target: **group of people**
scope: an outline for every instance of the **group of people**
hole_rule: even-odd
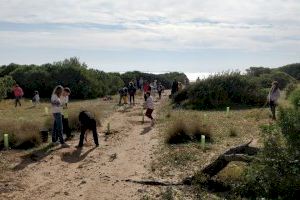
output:
[[[51,98],[52,111],[54,120],[52,134],[52,144],[58,144],[58,142],[64,147],[68,147],[70,146],[64,142],[74,137],[73,136],[69,127],[68,116],[68,108],[69,96],[71,92],[70,88],[57,85],[53,91]],[[155,121],[152,115],[154,108],[154,104],[152,94],[156,92],[159,94],[159,98],[161,98],[161,94],[164,89],[161,83],[157,83],[156,79],[153,83],[145,82],[141,77],[135,84],[132,80],[127,87],[122,88],[119,90],[120,98],[119,105],[123,99],[125,105],[127,103],[128,95],[129,93],[129,100],[131,105],[135,105],[135,95],[137,90],[141,90],[144,94],[144,98],[146,107],[146,111],[145,116],[151,119],[151,124],[154,125]],[[99,146],[96,121],[90,113],[86,111],[82,111],[79,115],[79,120],[81,124],[81,133],[79,142],[78,147],[83,147],[83,141],[85,137],[85,133],[88,129],[93,131],[93,135],[94,141],[96,146]],[[272,119],[276,120],[276,108],[280,95],[279,85],[277,81],[274,81],[268,95],[268,101],[272,115]],[[15,106],[21,106],[21,101],[20,101],[24,94],[22,88],[16,83],[13,88],[13,93],[15,97]],[[182,89],[182,84],[176,80],[174,80],[172,85],[171,92],[171,96],[175,94]],[[39,103],[40,99],[38,91],[34,91],[34,96],[32,100],[34,104]],[[67,134],[66,135],[66,139],[63,138],[63,133]]]
[[[21,105],[21,100],[24,95],[23,89],[17,84],[14,84],[13,88],[12,89],[15,99],[15,106],[16,108],[19,104],[20,108],[22,104]],[[33,106],[35,106],[40,103],[39,91],[38,93],[38,91],[34,91],[33,97],[32,100]]]

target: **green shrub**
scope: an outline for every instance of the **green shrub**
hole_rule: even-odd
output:
[[[286,88],[285,91],[286,89],[286,99],[288,99],[291,93],[297,88],[297,84],[295,83],[289,83]]]
[[[204,80],[200,80],[199,82],[190,86],[181,92],[178,93],[174,98],[174,103],[181,103],[183,107],[187,108],[198,109],[225,108],[223,107],[230,106],[258,105],[262,105],[265,103],[267,94],[266,90],[260,89],[257,83],[248,77],[244,76],[237,72],[229,72],[212,76]]]
[[[299,161],[300,157],[299,152],[300,136],[299,138],[300,128],[300,113],[292,109],[286,109],[280,108],[280,116],[278,125],[273,125],[265,126],[262,130],[266,138],[265,137],[264,147],[258,156],[246,171],[245,175],[245,179],[240,191],[242,195],[253,199],[257,198],[276,199],[296,199],[300,194],[300,168]]]
[[[291,103],[295,108],[299,108],[300,106],[300,88],[295,90],[290,94],[289,98]]]
[[[279,70],[284,72],[290,75],[295,78],[295,79],[300,80],[300,63],[296,63],[294,64],[290,64],[279,68]]]

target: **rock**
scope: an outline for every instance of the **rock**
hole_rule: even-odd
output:
[[[70,194],[66,191],[65,190],[64,195],[68,196]]]

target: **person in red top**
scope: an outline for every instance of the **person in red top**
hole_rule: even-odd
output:
[[[21,87],[17,84],[16,84],[13,89],[13,91],[15,98],[15,107],[17,107],[18,103],[20,107],[21,105],[21,101],[20,101],[24,94],[24,93]]]
[[[147,100],[147,94],[146,96],[147,92],[150,92],[151,90],[150,83],[149,85],[148,81],[145,81],[144,85],[143,85],[144,99],[146,102]]]

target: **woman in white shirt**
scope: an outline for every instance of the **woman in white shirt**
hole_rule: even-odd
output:
[[[63,133],[62,114],[62,107],[63,105],[61,99],[63,91],[63,87],[59,85],[54,88],[51,98],[52,111],[54,119],[53,129],[52,136],[52,141],[54,145],[57,141],[59,138],[59,141],[63,148],[64,147],[70,147],[64,141],[63,137]]]

